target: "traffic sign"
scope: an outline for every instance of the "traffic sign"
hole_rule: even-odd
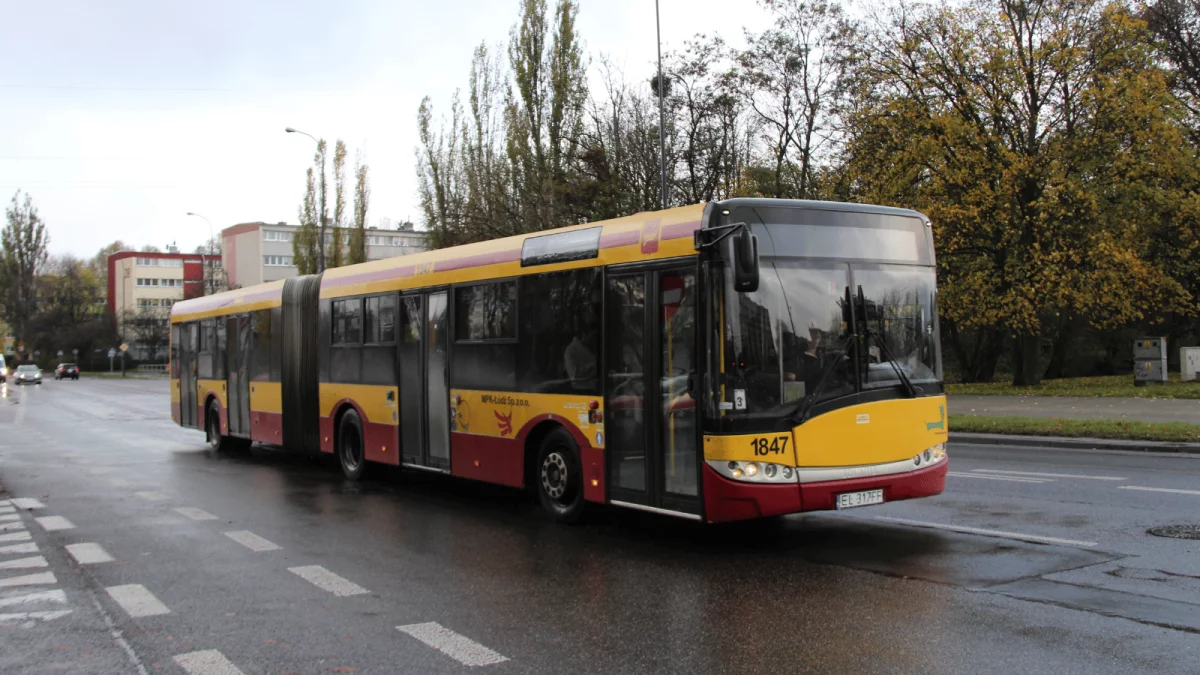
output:
[[[62,357],[63,356],[63,352],[61,349],[57,351],[57,355],[58,357]]]
[[[118,351],[114,348],[110,348],[108,352],[108,357],[111,359],[115,357]]]
[[[72,351],[73,355],[78,356],[79,351],[78,348],[73,348]]]
[[[124,352],[128,350],[128,346],[125,342],[120,345],[120,351]]]

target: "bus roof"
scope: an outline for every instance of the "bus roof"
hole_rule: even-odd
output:
[[[284,281],[280,280],[241,289],[238,289],[178,302],[172,306],[170,316],[171,323],[177,323],[258,310],[281,306]]]

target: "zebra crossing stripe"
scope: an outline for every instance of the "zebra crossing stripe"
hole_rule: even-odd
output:
[[[52,572],[38,573],[0,579],[0,588],[34,585],[54,584],[58,581]]]

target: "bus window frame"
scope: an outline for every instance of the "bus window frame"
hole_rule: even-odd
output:
[[[449,343],[467,345],[501,345],[506,344],[517,345],[519,341],[520,276],[509,276],[449,285],[449,295],[448,309],[451,313],[451,337]],[[458,339],[458,293],[460,289],[472,288],[489,285],[498,285],[511,282],[513,284],[512,313],[512,337],[476,339]]]

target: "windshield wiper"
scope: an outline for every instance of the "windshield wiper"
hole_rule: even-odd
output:
[[[869,326],[869,321],[863,320],[863,335],[865,342],[874,337],[876,343],[880,346],[882,354],[888,361],[897,375],[909,397],[914,398],[919,396],[919,392],[896,361],[885,341],[880,335],[872,331]],[[858,289],[858,302],[865,315],[865,302],[861,285]]]
[[[806,396],[794,411],[784,416],[781,421],[789,422],[791,426],[796,426],[806,421],[809,413],[817,401],[818,396],[824,389],[834,371],[839,364],[839,360],[847,354],[850,347],[858,336],[852,333],[847,338],[841,350],[841,357],[836,357],[829,362],[824,369],[819,380],[811,393],[806,392]]]

